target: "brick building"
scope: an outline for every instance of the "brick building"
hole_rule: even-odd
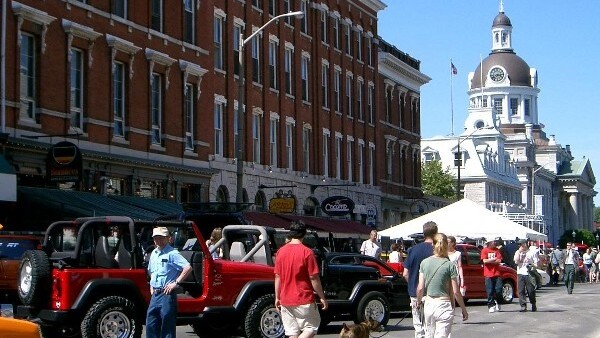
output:
[[[403,200],[401,196],[420,197],[419,156],[419,106],[418,87],[430,80],[418,71],[418,60],[400,57],[401,52],[382,47],[377,32],[377,13],[386,7],[380,0],[364,0],[348,2],[295,0],[267,1],[188,0],[169,2],[162,0],[100,0],[6,1],[6,36],[5,81],[1,132],[9,134],[4,148],[6,159],[16,171],[19,186],[52,187],[110,195],[141,196],[185,202],[236,200],[238,124],[239,52],[240,33],[248,37],[275,16],[292,11],[304,11],[304,18],[287,17],[271,24],[244,46],[245,161],[243,167],[243,201],[255,203],[254,210],[267,210],[268,201],[275,196],[291,196],[296,202],[296,214],[321,215],[319,205],[326,197],[343,195],[355,201],[354,213],[344,218],[366,221],[367,210],[376,209],[376,223],[382,225],[382,199]],[[49,179],[46,159],[58,153],[54,146],[66,140],[81,152],[82,172],[76,180]],[[378,63],[392,60],[400,69],[392,69],[380,77]],[[394,145],[398,155],[387,163],[389,151]],[[382,116],[389,113],[403,116],[402,122]],[[384,110],[387,104],[393,104],[395,112]],[[390,101],[385,95],[391,87]]]

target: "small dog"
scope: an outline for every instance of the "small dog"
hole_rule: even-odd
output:
[[[344,322],[342,329],[340,333],[340,338],[369,338],[370,332],[374,331],[378,331],[380,328],[380,323],[371,319],[365,321],[358,324],[346,325]]]

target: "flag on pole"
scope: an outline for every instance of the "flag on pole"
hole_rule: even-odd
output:
[[[457,73],[457,69],[451,61],[451,71],[453,75],[456,75]]]

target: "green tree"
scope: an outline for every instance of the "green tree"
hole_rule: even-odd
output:
[[[595,207],[594,210],[594,218],[595,222],[600,222],[600,207]]]
[[[424,194],[434,196],[445,198],[451,198],[455,196],[454,183],[454,178],[449,169],[450,168],[442,169],[441,161],[435,160],[422,164],[422,186]]]
[[[588,230],[583,229],[579,229],[575,230],[575,238],[573,238],[573,229],[566,229],[562,235],[559,240],[559,244],[561,248],[565,248],[567,242],[583,243],[590,247],[596,246],[597,245],[595,237],[595,234]]]

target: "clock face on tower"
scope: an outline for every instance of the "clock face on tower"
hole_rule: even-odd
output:
[[[492,80],[496,82],[499,82],[503,80],[505,76],[505,75],[504,71],[500,68],[499,67],[495,67],[491,69],[489,75]]]

